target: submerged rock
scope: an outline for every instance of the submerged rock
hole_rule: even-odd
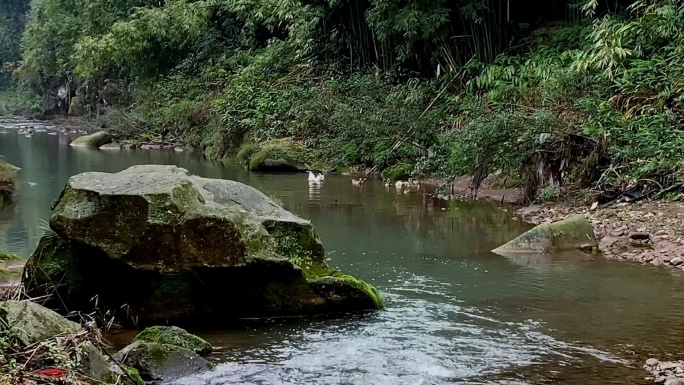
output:
[[[166,381],[188,376],[200,372],[206,371],[212,368],[210,363],[192,351],[188,349],[177,346],[153,342],[134,342],[115,354],[114,358],[121,363],[136,369],[142,379],[146,381]]]
[[[199,337],[189,333],[185,330],[181,328],[173,326],[169,327],[163,326],[154,326],[145,329],[132,340],[135,342],[152,342],[166,344],[181,347],[192,351],[200,355],[206,355],[211,353],[213,347],[208,342]]]
[[[17,171],[21,169],[1,159],[0,160],[0,208],[12,203],[14,191],[16,186],[15,180]]]
[[[576,250],[589,247],[594,248],[599,246],[592,225],[584,215],[575,215],[563,220],[548,224],[540,224],[500,247],[492,251],[495,253],[503,255],[514,253],[545,253]]]
[[[72,146],[85,147],[96,147],[98,148],[110,142],[111,140],[111,135],[104,131],[100,131],[89,135],[84,135],[77,138],[69,144]]]
[[[162,323],[195,322],[224,324],[229,321],[247,317],[268,317],[356,312],[382,308],[382,300],[375,289],[361,281],[347,278],[328,267],[320,238],[310,223],[283,209],[256,189],[234,181],[202,178],[188,175],[186,170],[172,166],[150,166],[133,166],[119,173],[84,173],[72,177],[54,206],[49,226],[55,231],[45,235],[27,265],[24,284],[29,295],[36,296],[57,293],[49,305],[57,309],[91,311],[96,304],[91,300],[96,297],[98,307],[128,317],[119,321],[144,325]]]

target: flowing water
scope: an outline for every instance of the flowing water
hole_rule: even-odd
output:
[[[305,175],[250,174],[238,168],[205,160],[196,154],[137,150],[107,151],[70,148],[71,134],[38,132],[29,136],[7,128],[0,136],[0,155],[20,168],[15,206],[0,212],[0,250],[28,257],[38,242],[44,221],[50,217],[50,205],[71,175],[86,171],[116,172],[136,164],[176,164],[204,177],[234,179],[255,187],[282,203],[287,209],[313,222],[320,234],[334,266],[375,284],[386,299],[387,310],[370,316],[246,326],[240,330],[196,332],[223,349],[211,358],[220,363],[215,371],[172,382],[177,385],[262,384],[531,384],[647,384],[641,362],[652,354],[661,358],[680,350],[684,326],[684,278],[681,273],[583,255],[561,255],[545,258],[503,258],[488,251],[529,228],[503,211],[486,204],[445,202],[418,194],[399,194],[376,181],[356,188],[345,176],[328,175],[322,186],[310,188]]]

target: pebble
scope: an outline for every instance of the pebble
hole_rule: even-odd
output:
[[[658,359],[654,358],[650,358],[646,360],[646,365],[651,367],[655,366],[661,362]]]
[[[667,231],[663,230],[658,230],[655,234],[656,236],[660,236],[668,234],[667,233]]]
[[[669,261],[671,265],[677,266],[683,263],[684,262],[682,258],[680,257],[676,257],[674,258],[673,258]]]

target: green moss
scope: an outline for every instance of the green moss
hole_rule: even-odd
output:
[[[350,285],[359,289],[367,294],[373,301],[377,307],[377,309],[384,309],[385,307],[384,301],[381,296],[378,290],[373,286],[365,282],[350,275],[345,274],[337,272],[333,274],[332,273],[332,277],[340,280]]]
[[[15,181],[16,173],[19,169],[19,168],[1,159],[0,160],[0,208],[7,204],[9,204],[12,202],[12,198],[15,188]]]
[[[0,253],[0,262],[17,261],[21,261],[22,259],[18,256],[11,254]]]
[[[211,344],[199,337],[191,334],[181,328],[173,326],[169,327],[159,326],[153,326],[144,330],[133,339],[134,342],[150,342],[175,346],[194,351],[196,353],[203,355],[209,354],[212,350]]]
[[[267,229],[276,242],[276,252],[285,257],[301,268],[308,279],[324,276],[332,274],[333,270],[325,263],[323,247],[313,227],[303,226],[288,225],[284,223],[265,224]]]
[[[260,150],[253,153],[250,158],[249,164],[249,168],[251,171],[255,171],[259,169],[259,168],[263,162],[268,156],[268,152],[265,150]]]
[[[124,366],[124,368],[128,373],[130,377],[134,380],[136,385],[145,385],[145,383],[137,369],[129,366]]]
[[[390,179],[391,181],[406,180],[410,178],[410,174],[414,167],[409,164],[402,163],[388,168],[383,171],[382,176],[385,179]]]
[[[245,142],[239,149],[236,156],[236,159],[238,163],[244,166],[250,166],[250,161],[253,154],[259,150],[259,148],[256,144],[249,142]]]
[[[103,383],[108,384],[112,384],[117,385],[121,384],[132,385],[145,385],[145,382],[137,369],[126,365],[120,366],[126,371],[128,375],[117,373],[112,372],[108,375],[103,378]]]

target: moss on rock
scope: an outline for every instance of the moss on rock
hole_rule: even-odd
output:
[[[189,333],[185,330],[181,328],[173,326],[169,327],[163,326],[154,326],[145,329],[133,339],[134,342],[138,341],[143,342],[154,342],[176,346],[191,350],[200,355],[206,355],[212,352],[212,346],[206,341],[199,337]]]
[[[137,370],[141,378],[146,381],[167,381],[187,376],[192,374],[210,370],[213,366],[207,361],[192,351],[181,347],[165,344],[153,342],[134,342],[114,355],[114,358],[125,365],[133,368]]]
[[[404,180],[408,180],[410,177],[414,167],[409,164],[402,163],[388,168],[383,171],[382,176],[385,179],[389,179],[392,181]]]
[[[19,168],[1,159],[0,160],[0,208],[12,203],[13,199],[13,195],[15,190],[16,184],[16,174]]]
[[[352,276],[337,272],[330,276],[321,277],[310,280],[310,284],[318,290],[320,294],[330,301],[339,301],[338,308],[343,309],[346,307],[346,303],[353,303],[361,300],[369,310],[377,310],[384,309],[385,305],[383,300],[376,288],[369,284]]]
[[[242,158],[249,154],[249,170],[254,171],[277,172],[300,172],[304,171],[308,168],[306,164],[309,159],[309,151],[302,145],[296,142],[291,138],[283,138],[265,141],[258,144],[242,148]]]
[[[72,146],[83,147],[93,147],[97,148],[110,142],[112,138],[110,134],[104,131],[100,131],[89,135],[84,135],[77,138],[69,144]]]
[[[493,250],[493,252],[502,255],[509,255],[521,253],[544,253],[577,250],[586,245],[593,247],[598,247],[598,243],[592,225],[584,215],[578,214],[556,222],[538,225],[503,245]]]

